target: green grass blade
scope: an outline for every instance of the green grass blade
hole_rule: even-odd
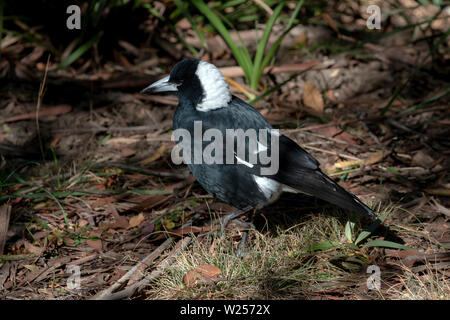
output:
[[[1,44],[3,37],[3,28],[4,12],[4,8],[3,10],[4,5],[4,1],[0,1],[0,44]],[[2,50],[0,50],[0,58],[1,56]]]
[[[219,33],[230,48],[238,63],[244,71],[245,75],[248,81],[250,78],[250,73],[251,69],[249,69],[248,61],[245,56],[243,52],[232,39],[230,34],[222,22],[213,11],[213,10],[206,5],[203,1],[199,0],[192,0],[192,5],[193,3],[197,8],[209,21]]]
[[[59,201],[52,193],[45,189],[42,190],[49,195],[57,204],[60,208],[63,214],[63,217],[66,227],[69,228],[69,223],[67,215],[64,209]]]
[[[356,245],[365,239],[373,233],[378,227],[378,226],[382,224],[387,217],[391,212],[391,210],[388,210],[386,213],[381,216],[373,223],[368,227],[368,230],[364,231],[361,232],[358,236],[354,243]]]
[[[178,8],[191,24],[192,28],[199,38],[201,45],[205,48],[207,48],[207,44],[205,39],[203,35],[198,28],[197,24],[192,17],[189,12],[186,8],[184,4],[181,0],[174,0],[174,2]]]
[[[58,70],[66,67],[70,65],[79,58],[85,53],[96,43],[97,43],[100,38],[103,34],[103,32],[101,31],[88,41],[79,47],[74,51],[63,61],[59,64],[55,70]]]
[[[275,23],[280,15],[281,11],[285,4],[284,0],[276,7],[272,15],[267,22],[262,36],[258,44],[255,55],[253,66],[253,70],[251,80],[249,84],[252,89],[256,90],[261,73],[262,75],[261,66],[265,50],[271,33]]]
[[[259,72],[258,76],[258,80],[260,78],[264,70],[275,55],[284,38],[290,31],[293,28],[294,24],[295,18],[298,14],[305,0],[301,0],[297,5],[287,25],[285,30],[270,48],[266,55],[265,56],[261,65],[258,71]]]
[[[353,241],[353,237],[354,223],[350,221],[348,221],[345,226],[345,235],[348,241],[351,242]]]
[[[383,240],[375,240],[368,242],[363,246],[370,247],[384,247],[398,249],[413,251],[417,251],[417,250],[401,244],[389,241]]]
[[[340,246],[340,243],[336,242],[332,242],[327,240],[317,243],[315,243],[309,246],[307,250],[311,252],[312,251],[324,251]]]
[[[445,97],[450,94],[450,87],[447,87],[444,91],[424,101],[419,104],[414,105],[411,107],[399,113],[401,114],[401,115],[409,113],[413,111],[421,109],[432,103],[437,101]]]

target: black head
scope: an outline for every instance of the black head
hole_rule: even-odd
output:
[[[231,94],[227,83],[221,72],[212,64],[196,59],[189,58],[181,61],[176,64],[168,76],[154,83],[141,91],[146,93],[161,92],[175,92],[181,102],[193,104],[199,111],[208,111],[220,108],[225,107],[231,99]]]
[[[204,95],[203,88],[199,78],[196,73],[200,60],[188,58],[181,61],[177,63],[171,71],[169,77],[169,83],[174,84],[177,88],[177,95],[180,99],[184,99],[191,102],[195,105],[200,103]]]

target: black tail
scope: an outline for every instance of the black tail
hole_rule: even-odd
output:
[[[311,195],[340,207],[351,211],[360,214],[362,218],[368,219],[372,222],[378,218],[376,214],[353,194],[347,191],[318,169],[314,170],[303,168],[295,170],[295,172],[290,171],[289,174],[280,171],[277,175],[276,180],[284,184],[301,192]]]

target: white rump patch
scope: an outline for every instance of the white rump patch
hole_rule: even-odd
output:
[[[282,185],[276,181],[270,178],[253,175],[253,177],[258,186],[258,187],[268,200],[269,204],[277,200],[283,191]]]
[[[204,91],[204,95],[203,99],[196,107],[197,110],[204,112],[221,108],[226,107],[232,98],[227,81],[226,80],[219,69],[212,64],[204,61],[200,61],[197,68],[196,74],[198,77]]]

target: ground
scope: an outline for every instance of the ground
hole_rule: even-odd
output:
[[[349,213],[307,196],[287,195],[271,206],[246,215],[255,225],[242,252],[237,254],[244,230],[237,219],[229,224],[224,234],[219,235],[220,217],[234,209],[207,194],[184,166],[175,166],[171,161],[171,138],[172,118],[178,102],[174,96],[143,96],[139,90],[170,71],[176,57],[149,58],[149,52],[123,43],[124,53],[115,52],[115,58],[94,72],[83,72],[83,68],[44,73],[46,59],[38,45],[12,67],[16,75],[2,81],[0,111],[0,250],[5,249],[0,258],[0,298],[5,299],[79,299],[102,298],[167,299],[450,299],[450,178],[448,173],[450,143],[448,53],[429,60],[430,48],[425,41],[410,42],[411,30],[396,32],[373,43],[361,45],[335,31],[332,25],[294,27],[278,54],[276,65],[287,68],[264,75],[259,90],[250,89],[241,75],[228,74],[237,63],[218,45],[202,57],[220,66],[229,79],[232,92],[246,100],[275,87],[271,93],[253,104],[271,124],[293,139],[320,161],[323,170],[370,206],[382,217],[383,223],[374,230]],[[16,55],[24,49],[22,43],[10,40],[3,55]],[[187,32],[185,39],[196,45],[195,33]],[[169,40],[161,36],[158,45],[170,47]],[[26,75],[30,67],[36,75]]]

